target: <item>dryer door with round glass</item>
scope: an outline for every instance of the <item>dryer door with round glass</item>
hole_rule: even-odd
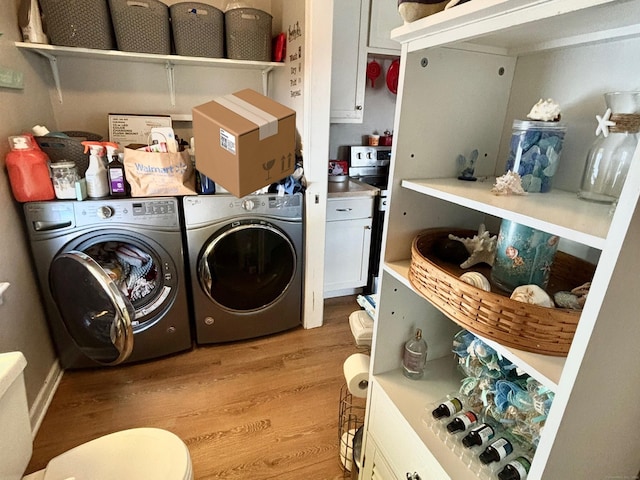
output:
[[[208,297],[225,310],[233,312],[253,312],[272,305],[282,297],[291,285],[296,273],[297,260],[294,246],[284,232],[268,222],[257,220],[236,221],[221,229],[206,242],[198,262],[198,274],[201,287]]]
[[[133,331],[131,322],[134,316],[133,306],[120,291],[113,280],[94,259],[82,252],[71,251],[57,256],[51,265],[50,274],[51,292],[69,333],[80,350],[91,359],[103,365],[116,365],[126,360],[133,350]]]

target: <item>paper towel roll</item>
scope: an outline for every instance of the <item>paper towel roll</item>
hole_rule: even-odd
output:
[[[370,359],[369,355],[358,353],[349,356],[343,364],[343,370],[348,389],[351,394],[360,398],[365,398],[367,394],[369,371],[369,365]]]

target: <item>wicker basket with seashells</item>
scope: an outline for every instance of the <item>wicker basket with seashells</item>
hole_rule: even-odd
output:
[[[453,228],[438,228],[422,232],[413,241],[409,280],[417,291],[455,322],[466,329],[507,346],[531,352],[556,356],[567,356],[580,317],[581,311],[564,308],[551,308],[510,299],[509,294],[496,287],[488,291],[460,278],[462,274],[472,270],[490,278],[491,266],[478,263],[471,268],[464,269],[450,259],[443,260],[440,247],[449,234],[460,237],[471,236],[478,232]],[[557,292],[571,290],[576,286],[591,281],[596,266],[564,252],[558,251],[551,269],[551,277],[546,290],[552,297]]]

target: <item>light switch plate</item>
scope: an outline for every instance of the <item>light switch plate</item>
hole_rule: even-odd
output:
[[[24,87],[23,73],[1,66],[0,67],[0,87],[12,88],[17,89],[23,89]]]

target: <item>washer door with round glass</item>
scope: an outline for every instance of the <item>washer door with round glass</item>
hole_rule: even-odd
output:
[[[270,223],[259,220],[246,220],[234,222],[220,230],[206,242],[198,263],[198,274],[201,286],[210,299],[224,309],[233,312],[253,312],[267,307],[278,301],[291,285],[295,274],[297,260],[294,246],[285,233]]]
[[[175,302],[177,291],[178,274],[176,265],[163,247],[148,237],[143,240],[115,230],[110,231],[104,230],[97,236],[92,234],[78,239],[70,244],[52,262],[49,279],[51,293],[67,329],[77,347],[88,357],[103,365],[115,365],[124,361],[131,353],[134,336],[129,334],[131,344],[120,349],[111,339],[111,327],[120,316],[128,318],[128,325],[121,328],[136,334],[153,327],[162,318]],[[86,316],[103,315],[99,321]],[[119,313],[122,309],[127,311],[126,315]],[[68,259],[76,260],[76,265]]]
[[[50,282],[51,292],[69,333],[78,347],[86,356],[103,365],[116,365],[126,360],[133,350],[133,335],[132,322],[135,312],[131,302],[123,295],[114,281],[92,257],[80,251],[70,251],[59,255],[53,260],[50,271]]]

